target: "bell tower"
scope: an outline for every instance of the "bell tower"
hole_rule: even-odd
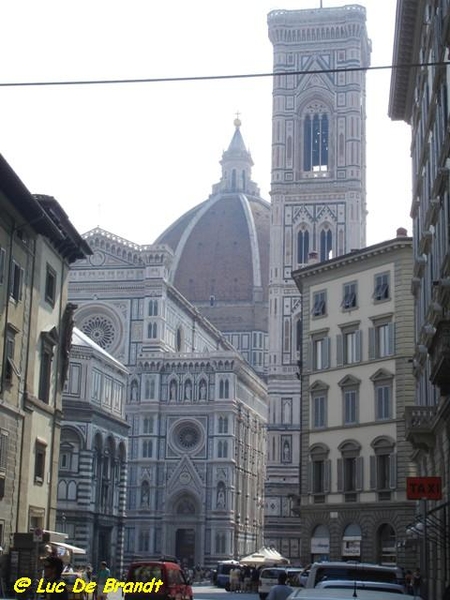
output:
[[[265,543],[274,545],[293,560],[299,557],[299,497],[306,474],[307,448],[301,447],[301,430],[308,427],[300,421],[301,396],[307,398],[308,390],[301,390],[302,358],[301,354],[302,316],[301,298],[291,276],[292,271],[300,268],[311,260],[325,261],[366,245],[366,69],[370,63],[371,44],[367,34],[365,8],[356,4],[340,7],[273,11],[268,16],[269,37],[274,49],[272,163],[271,195],[272,209],[270,245],[268,382],[269,386],[268,468],[266,490]]]

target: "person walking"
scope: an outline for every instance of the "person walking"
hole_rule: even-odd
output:
[[[62,574],[64,567],[64,563],[59,557],[53,556],[49,556],[45,558],[43,565],[44,573],[44,577],[46,584],[46,590],[49,584],[51,591],[45,593],[45,600],[68,600],[68,592],[65,584],[61,592],[54,591],[56,585],[62,581]]]
[[[97,574],[97,600],[107,600],[108,593],[104,594],[104,587],[107,579],[111,577],[110,569],[108,567],[106,561],[102,561],[100,565],[100,569]]]
[[[417,567],[414,572],[413,575],[412,579],[413,591],[413,595],[420,595],[422,583],[422,578],[420,568]]]
[[[281,572],[278,578],[278,584],[272,587],[267,597],[267,600],[284,600],[294,591],[292,587],[288,586],[286,583],[288,576],[286,572]]]

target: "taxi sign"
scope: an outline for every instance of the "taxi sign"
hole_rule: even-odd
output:
[[[442,492],[441,477],[407,477],[406,482],[407,499],[412,500],[441,500],[442,496]]]

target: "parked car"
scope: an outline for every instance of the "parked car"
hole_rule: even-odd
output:
[[[130,566],[127,575],[127,582],[150,582],[154,579],[163,581],[162,585],[157,592],[153,590],[151,593],[135,591],[130,593],[125,593],[125,600],[148,600],[150,596],[154,600],[170,600],[180,593],[184,600],[193,600],[193,593],[191,585],[186,579],[181,567],[175,562],[163,560],[159,561],[147,560],[133,562]]]
[[[288,579],[286,583],[292,587],[296,587],[300,585],[299,577],[302,571],[302,568],[286,567],[267,567],[262,569],[260,573],[259,579],[258,592],[261,600],[265,600],[265,599],[273,586],[278,584],[278,579],[281,572],[287,573]]]
[[[222,561],[218,563],[215,576],[214,584],[218,587],[229,589],[230,578],[229,575],[232,568],[239,567],[239,562],[232,560],[228,560],[226,561]]]
[[[327,579],[320,582],[316,585],[316,589],[341,589],[358,590],[362,589],[367,590],[379,590],[388,592],[394,594],[404,595],[406,592],[404,585],[389,582],[369,581],[363,581],[329,580]]]
[[[355,600],[355,598],[358,600],[393,600],[394,596],[391,592],[378,590],[378,591],[358,589],[355,596],[353,590],[345,589],[317,588],[298,588],[289,596],[287,600]]]
[[[395,583],[404,585],[404,573],[402,568],[395,566],[390,566],[367,563],[336,561],[318,562],[312,564],[310,570],[305,588],[313,588],[321,581],[325,579],[353,581],[375,581]]]

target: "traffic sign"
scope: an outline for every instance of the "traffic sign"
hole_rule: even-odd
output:
[[[40,528],[35,528],[33,532],[33,541],[36,542],[42,542],[43,540],[43,530]]]
[[[442,496],[442,492],[441,477],[407,477],[406,481],[407,499],[414,500],[441,500]]]

